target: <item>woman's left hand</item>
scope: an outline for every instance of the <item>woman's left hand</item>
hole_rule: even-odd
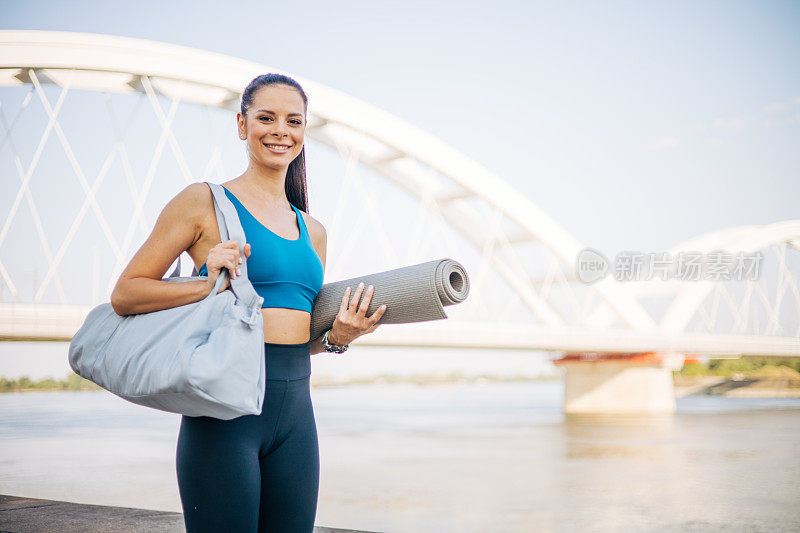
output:
[[[342,299],[340,308],[328,337],[329,343],[341,346],[347,345],[360,336],[375,331],[380,324],[378,322],[386,310],[386,305],[382,305],[369,317],[365,316],[375,289],[372,285],[367,288],[360,306],[358,303],[364,288],[365,283],[361,282],[350,299],[351,287],[347,287]]]

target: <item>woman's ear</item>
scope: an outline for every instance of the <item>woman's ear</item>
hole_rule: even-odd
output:
[[[240,112],[236,115],[238,135],[240,139],[246,139],[246,129],[244,121],[244,116],[243,118]]]

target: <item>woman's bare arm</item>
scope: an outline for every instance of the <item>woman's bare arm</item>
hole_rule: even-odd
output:
[[[202,230],[203,206],[210,202],[211,192],[205,183],[194,183],[186,187],[165,206],[155,224],[153,231],[134,256],[120,276],[111,295],[111,304],[115,312],[120,315],[145,313],[179,306],[199,301],[208,295],[213,288],[204,280],[182,282],[178,283],[162,281],[169,267],[182,252],[188,249],[199,239]]]

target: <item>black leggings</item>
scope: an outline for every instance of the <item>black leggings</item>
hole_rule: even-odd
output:
[[[316,426],[310,396],[310,341],[300,344],[283,344],[265,343],[266,371],[266,393],[261,414],[241,416],[230,420],[202,416],[198,417],[182,416],[176,455],[176,465],[179,489],[187,532],[294,532],[311,533],[314,527],[319,485],[319,452]]]

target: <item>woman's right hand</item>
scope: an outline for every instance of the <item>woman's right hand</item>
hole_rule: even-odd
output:
[[[225,286],[220,289],[217,294],[225,290],[230,287],[230,280],[238,276],[239,265],[244,261],[240,256],[238,243],[234,240],[228,240],[214,246],[209,252],[206,262],[208,277],[207,282],[209,294],[213,290],[222,268],[227,268],[229,272],[229,276],[226,280]],[[249,257],[250,253],[250,244],[246,243],[244,247],[245,259]]]

